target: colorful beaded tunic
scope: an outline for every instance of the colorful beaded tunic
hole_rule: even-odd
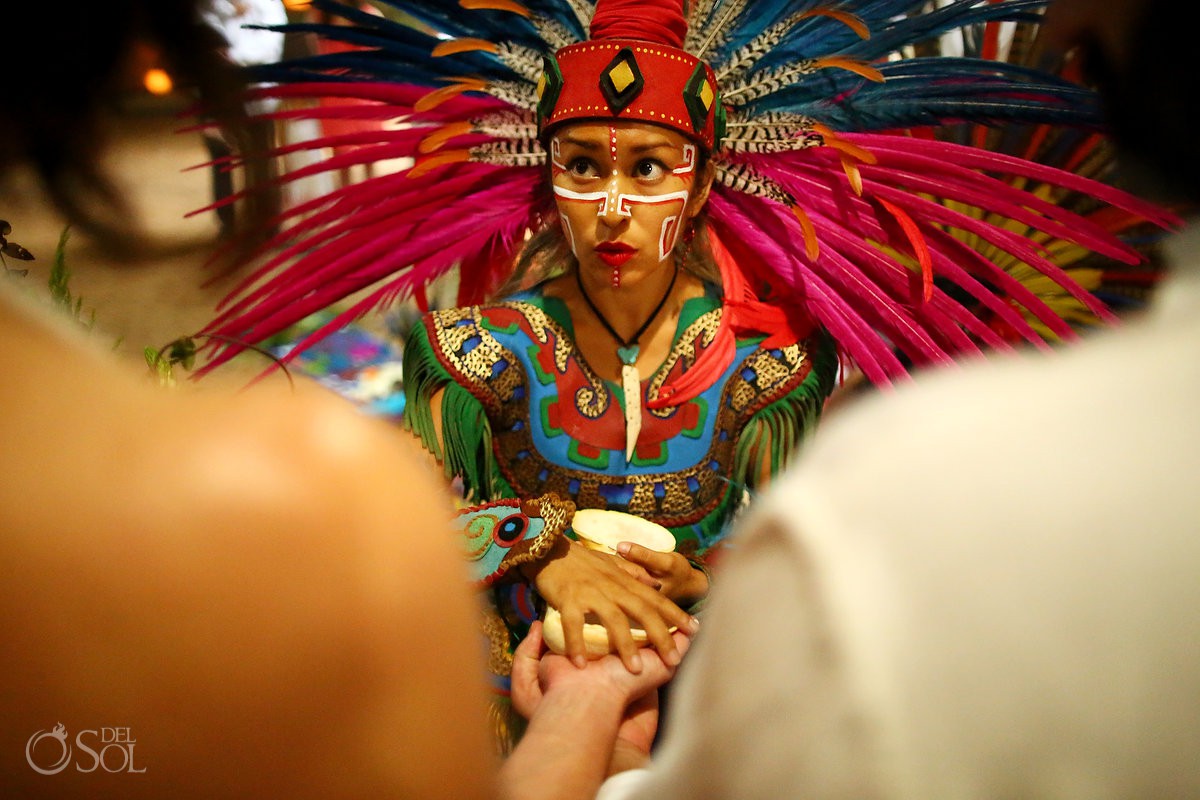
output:
[[[651,407],[666,385],[689,369],[712,342],[724,310],[715,288],[685,303],[668,358],[642,385],[643,424],[632,459],[626,462],[624,412],[620,387],[597,376],[575,346],[570,316],[564,303],[535,289],[494,305],[463,307],[430,313],[416,327],[405,348],[406,423],[442,461],[449,476],[461,478],[468,498],[476,502],[508,497],[530,498],[552,493],[572,500],[578,507],[615,509],[648,518],[671,529],[683,554],[702,558],[721,538],[761,463],[777,471],[816,418],[833,384],[837,358],[830,341],[821,335],[778,347],[764,348],[763,337],[738,339],[735,358],[711,386],[687,402],[660,409]],[[437,442],[430,409],[431,397],[442,390],[443,442]]]

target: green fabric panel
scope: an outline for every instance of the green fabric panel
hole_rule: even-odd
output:
[[[468,501],[483,502],[502,497],[511,497],[512,493],[500,474],[494,455],[491,432],[483,406],[469,391],[457,383],[437,358],[429,341],[427,329],[423,323],[418,323],[406,340],[403,356],[403,377],[406,405],[403,423],[406,428],[419,436],[424,446],[442,463],[445,475],[449,480],[459,476],[463,483],[464,496]],[[441,390],[442,438],[438,441],[430,400]]]
[[[452,378],[437,359],[429,342],[427,330],[423,321],[418,321],[405,339],[402,366],[402,377],[406,403],[403,424],[404,428],[416,434],[425,446],[439,461],[443,460],[441,444],[437,439],[430,403],[432,396],[444,386],[452,382]]]
[[[688,299],[680,310],[680,315],[673,341],[677,340],[684,330],[703,315],[721,306],[722,302],[719,289],[711,284],[705,284],[705,294],[700,297]]]
[[[523,298],[529,304],[541,309],[552,319],[565,329],[570,338],[574,342],[574,335],[573,322],[569,310],[564,302],[559,298],[542,294],[540,289]]]

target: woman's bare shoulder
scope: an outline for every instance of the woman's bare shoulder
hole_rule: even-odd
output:
[[[215,770],[175,784],[205,786],[253,779],[252,766],[225,756],[256,752],[262,738],[253,709],[288,709],[274,720],[287,752],[272,752],[286,766],[312,751],[290,745],[312,737],[314,723],[331,746],[318,763],[295,764],[295,774],[316,776],[290,796],[328,796],[334,787],[385,785],[415,796],[483,796],[489,771],[485,758],[443,787],[463,751],[486,754],[485,726],[477,724],[483,693],[466,572],[447,529],[451,505],[438,477],[410,439],[315,386],[230,392],[217,384],[200,391],[162,389],[136,371],[69,343],[39,340],[35,329],[18,346],[0,336],[0,361],[8,368],[0,389],[0,471],[0,562],[15,564],[23,579],[0,586],[0,607],[9,611],[7,633],[24,659],[12,669],[16,697],[55,696],[54,713],[99,709],[137,728],[185,743],[181,752],[161,750],[154,768],[167,783],[201,763]],[[10,709],[28,729],[50,711],[32,700]],[[49,676],[64,694],[38,692]],[[120,670],[86,668],[96,664],[121,664]],[[105,619],[94,631],[81,621]]]
[[[345,401],[317,386],[298,381],[295,392],[274,381],[242,391],[242,381],[219,379],[199,389],[158,387],[150,376],[40,322],[17,315],[0,316],[0,355],[7,368],[0,394],[6,413],[0,419],[0,470],[14,478],[0,488],[0,494],[22,497],[20,519],[5,522],[53,527],[68,510],[78,526],[197,530],[249,524],[319,528],[335,522],[341,530],[378,527],[386,517],[428,520],[447,518],[450,501],[438,476],[418,447],[395,427],[362,414]]]
[[[206,396],[172,406],[170,413],[175,440],[158,454],[174,461],[183,490],[199,503],[218,503],[233,496],[243,507],[240,513],[279,514],[307,527],[335,522],[340,530],[390,528],[398,531],[403,520],[444,525],[450,511],[450,499],[437,471],[412,439],[387,422],[365,416],[347,402],[312,384],[288,393],[247,391],[231,397]]]

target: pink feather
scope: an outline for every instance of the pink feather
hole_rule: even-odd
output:
[[[244,341],[258,341],[347,296],[366,288],[387,277],[394,276],[387,286],[374,292],[375,300],[384,292],[406,297],[415,285],[423,285],[447,270],[466,255],[488,249],[490,240],[513,243],[530,223],[531,199],[542,177],[539,170],[513,169],[499,181],[488,175],[490,187],[459,196],[459,201],[424,219],[397,225],[382,217],[369,225],[353,229],[323,247],[309,251],[273,277],[270,291],[253,293],[253,301],[236,305],[205,331]],[[231,348],[218,349],[204,370],[212,369],[235,354]],[[305,348],[317,340],[312,335],[305,340]]]

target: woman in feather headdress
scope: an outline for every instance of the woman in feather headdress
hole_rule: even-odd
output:
[[[1062,241],[1129,263],[1140,258],[1108,229],[1023,187],[1037,181],[1088,194],[1122,211],[1166,225],[1171,217],[1110,187],[1021,159],[904,132],[948,120],[1090,123],[1097,117],[1091,92],[1034,70],[979,58],[889,58],[906,46],[967,25],[1036,20],[1040,0],[961,0],[920,15],[921,0],[697,1],[684,19],[680,0],[658,3],[485,0],[401,4],[425,30],[317,0],[355,24],[322,30],[360,48],[259,73],[282,96],[372,99],[377,107],[347,106],[340,114],[404,117],[404,125],[307,144],[362,146],[329,160],[326,169],[409,156],[415,166],[341,189],[289,212],[276,252],[209,329],[224,339],[259,340],[361,289],[369,292],[325,327],[327,332],[397,296],[412,294],[457,265],[462,306],[426,316],[406,344],[406,422],[476,502],[508,498],[629,511],[666,525],[677,538],[677,553],[604,557],[537,531],[538,544],[511,548],[513,558],[494,561],[487,541],[472,549],[499,610],[488,623],[501,690],[512,644],[532,617],[530,587],[564,613],[569,651],[579,656],[585,613],[600,617],[631,668],[637,665],[628,625],[639,623],[666,657],[674,650],[665,626],[688,624],[680,607],[705,595],[710,561],[746,491],[779,470],[823,406],[840,359],[880,385],[905,375],[906,363],[945,363],[957,355],[1013,346],[994,324],[1040,347],[1073,334],[1069,325],[994,262],[995,250],[1046,275],[1104,318],[1113,316],[1055,265],[1044,242]],[[501,302],[492,300],[501,285],[520,289]]]
[[[832,341],[809,323],[782,315],[757,329],[739,324],[726,299],[752,302],[718,243],[706,233],[703,213],[715,171],[710,157],[722,121],[712,69],[680,49],[687,29],[679,3],[659,6],[610,2],[598,6],[588,42],[560,49],[548,64],[538,109],[539,139],[548,155],[553,206],[545,208],[545,222],[523,251],[510,284],[524,288],[503,301],[433,312],[420,323],[405,344],[407,423],[474,498],[559,496],[583,507],[625,511],[667,526],[677,540],[674,552],[660,553],[632,544],[620,560],[563,539],[523,571],[539,596],[562,612],[568,651],[578,651],[585,613],[602,622],[632,669],[637,661],[628,626],[635,622],[668,657],[676,657],[667,627],[685,624],[680,612],[708,594],[708,560],[746,492],[780,468],[833,386],[837,360]],[[497,606],[509,632],[520,635],[529,620],[518,613],[525,586],[497,581]]]

